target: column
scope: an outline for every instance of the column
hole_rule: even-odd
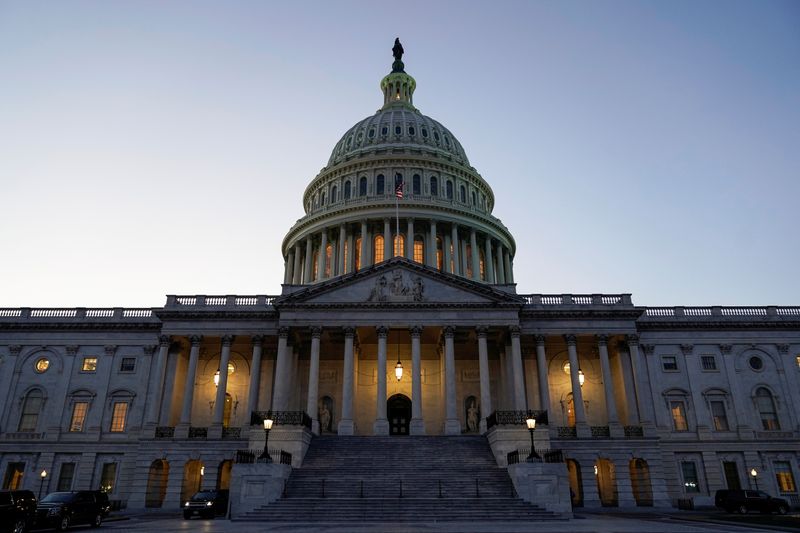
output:
[[[470,237],[471,259],[473,275],[472,278],[474,280],[481,280],[480,272],[480,268],[479,251],[477,246],[476,233],[473,227],[470,231]]]
[[[640,423],[644,429],[646,427],[651,428],[653,425],[653,419],[652,404],[648,401],[649,393],[649,383],[644,364],[639,349],[639,339],[638,335],[627,335],[627,341],[630,352],[638,409],[640,416]]]
[[[285,271],[284,284],[292,284],[294,261],[294,250],[290,249],[289,253],[288,253],[286,262]]]
[[[496,282],[494,272],[493,256],[492,251],[491,237],[487,234],[484,241],[485,247],[485,256],[484,260],[486,276],[486,282],[490,284],[495,284]]]
[[[312,337],[310,351],[310,359],[308,385],[308,391],[306,412],[312,418],[312,433],[316,435],[320,435],[320,424],[318,418],[318,404],[319,370],[320,342],[322,331],[322,327],[311,327],[311,333]]]
[[[158,424],[161,402],[164,386],[164,381],[169,348],[171,340],[169,336],[163,335],[159,337],[159,350],[156,361],[153,378],[151,383],[152,391],[146,425],[153,426],[157,426]]]
[[[355,327],[344,327],[345,338],[344,353],[343,376],[343,384],[341,418],[338,425],[338,435],[354,435],[353,410],[354,374],[354,345]]]
[[[457,416],[456,397],[456,390],[455,392],[456,381],[454,347],[454,341],[455,327],[446,325],[443,329],[445,340],[445,426],[445,435],[461,435],[461,426]]]
[[[385,217],[384,222],[384,256],[383,260],[386,261],[390,259],[393,255],[393,250],[394,244],[392,240],[391,228],[390,219]]]
[[[513,275],[513,270],[511,262],[510,252],[506,249],[504,251],[504,263],[506,282],[510,284],[514,284]]]
[[[346,228],[344,224],[340,224],[339,231],[338,249],[337,258],[337,266],[336,270],[335,275],[340,276],[344,274],[345,270],[345,264],[344,260],[345,252],[346,232]],[[352,256],[352,248],[349,251]]]
[[[497,264],[497,271],[498,283],[505,284],[506,282],[504,263],[503,257],[503,246],[498,242],[496,250]]]
[[[249,414],[258,410],[258,406],[260,387],[261,364],[263,345],[263,335],[254,335],[251,337],[252,353],[252,362],[250,372],[250,377],[247,408],[245,420],[245,425],[249,427]]]
[[[438,268],[437,245],[437,234],[436,221],[431,219],[430,224],[430,240],[431,242],[429,259],[430,257],[429,266],[434,268]]]
[[[303,279],[305,284],[311,283],[313,273],[312,264],[313,254],[312,243],[313,245],[311,236],[307,236],[306,240],[305,265]]]
[[[361,269],[366,268],[370,264],[367,260],[368,256],[368,243],[369,241],[367,233],[367,223],[364,219],[361,222],[361,234],[360,255]]]
[[[613,438],[622,438],[624,435],[619,421],[614,394],[614,390],[613,379],[610,366],[608,354],[607,343],[608,339],[607,335],[597,335],[596,337],[600,359],[603,384],[606,405],[609,430]]]
[[[451,261],[452,257],[450,248],[451,244],[451,239],[449,234],[445,233],[443,235],[443,271],[449,273],[453,273],[451,267]]]
[[[199,358],[200,345],[202,341],[202,336],[197,335],[193,335],[189,337],[191,345],[189,363],[186,376],[182,409],[179,421],[179,425],[183,427],[185,435],[188,436],[188,429],[191,423],[192,406],[197,366]]]
[[[233,336],[229,335],[222,336],[222,342],[219,370],[219,381],[217,386],[212,425],[221,428],[224,421],[224,411],[226,395],[226,390],[228,375],[228,366],[230,358],[231,345],[233,341]]]
[[[409,431],[411,435],[425,435],[425,428],[422,413],[421,376],[421,345],[420,341],[423,328],[420,326],[414,326],[410,329],[412,345],[411,347],[412,357],[412,417]]]
[[[518,326],[511,326],[509,329],[511,337],[512,359],[513,378],[514,390],[514,409],[518,411],[526,410],[526,397],[524,381],[524,370],[522,360],[520,340],[520,330]]]
[[[327,257],[326,251],[327,247],[327,230],[323,230],[321,233],[321,241],[318,258],[318,267],[317,282],[326,279],[325,271],[326,273]]]
[[[577,341],[576,336],[571,334],[564,336],[567,343],[570,366],[570,374],[573,398],[573,407],[575,411],[576,429],[578,437],[590,437],[591,433],[586,420],[585,410],[579,378],[579,364],[576,346]]]
[[[451,244],[453,248],[453,264],[454,270],[452,274],[461,275],[460,263],[459,258],[459,253],[458,226],[454,223],[451,230]]]
[[[414,219],[410,217],[407,221],[407,230],[405,242],[405,254],[406,258],[413,262],[414,258]]]
[[[546,356],[545,345],[546,337],[543,335],[535,335],[537,362],[537,369],[540,398],[539,396],[540,409],[550,411],[550,398],[548,372],[548,368]]]
[[[301,273],[301,250],[298,242],[294,247],[294,261],[292,281],[293,284],[302,284]]]
[[[286,411],[288,406],[288,396],[291,367],[291,357],[290,348],[288,344],[289,327],[278,327],[278,342],[277,355],[274,373],[274,386],[272,406],[272,411]]]
[[[487,332],[488,328],[485,326],[478,326],[476,330],[478,342],[480,381],[480,386],[481,404],[480,411],[481,415],[479,432],[483,435],[486,431],[486,417],[493,412],[491,401],[490,378],[488,358]]]
[[[387,393],[386,367],[387,361],[387,347],[388,327],[380,326],[376,328],[378,340],[377,371],[376,413],[376,417],[373,426],[373,434],[378,435],[389,435],[389,424],[386,411]]]
[[[466,239],[459,240],[461,263],[461,271],[463,276],[467,278],[469,269],[468,266],[469,259],[467,251],[467,243]]]

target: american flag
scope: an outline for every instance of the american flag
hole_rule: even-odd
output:
[[[395,194],[398,199],[402,199],[403,197],[403,187],[404,183],[402,181],[398,183],[396,187]]]

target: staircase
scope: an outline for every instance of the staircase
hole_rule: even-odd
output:
[[[497,466],[486,438],[470,436],[444,437],[433,436],[397,437],[346,437],[326,436],[314,438],[305,457],[302,468],[293,470],[287,483],[284,497],[244,515],[241,520],[275,521],[336,522],[488,521],[551,520],[562,517],[527,503],[517,497],[507,472]]]

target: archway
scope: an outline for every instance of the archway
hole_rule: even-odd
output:
[[[188,460],[185,465],[184,468],[181,493],[181,505],[193,495],[200,490],[202,483],[203,469],[204,471],[203,464],[200,460]]]
[[[229,489],[231,476],[232,464],[232,460],[225,460],[220,463],[218,470],[217,482],[216,483],[216,488],[220,490],[225,490]]]
[[[387,399],[387,415],[390,425],[390,435],[408,435],[411,417],[411,400],[406,396],[401,394],[397,394]]]
[[[166,494],[169,471],[169,462],[159,459],[152,462],[149,469],[146,493],[145,507],[150,508],[161,508]]]
[[[582,480],[579,463],[573,459],[567,459],[566,462],[568,473],[571,500],[573,507],[583,507],[583,499]]]
[[[602,506],[607,507],[614,507],[618,505],[618,500],[615,471],[613,463],[607,459],[598,459],[595,465],[595,472],[598,491]]]
[[[639,458],[634,458],[629,462],[630,470],[630,475],[633,495],[636,502],[637,506],[653,506],[653,499],[651,482],[648,463],[644,460]]]

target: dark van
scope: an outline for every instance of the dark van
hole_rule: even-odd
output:
[[[716,507],[721,508],[730,513],[735,512],[745,514],[749,511],[758,511],[762,513],[769,513],[776,512],[781,515],[786,514],[789,510],[789,504],[787,500],[780,498],[775,498],[760,490],[718,490],[715,494],[715,503]]]

